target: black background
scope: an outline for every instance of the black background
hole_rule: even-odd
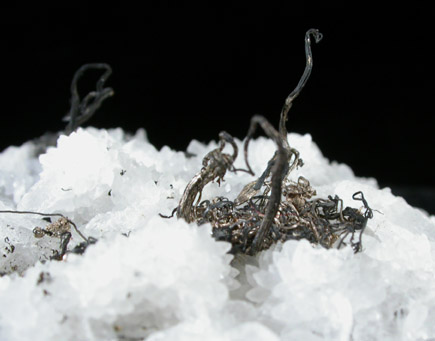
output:
[[[65,125],[61,118],[69,111],[70,82],[76,69],[87,62],[107,62],[113,67],[113,73],[106,85],[113,87],[116,94],[105,102],[88,124],[101,128],[120,127],[133,132],[142,126],[146,129],[150,142],[159,148],[165,145],[184,151],[192,138],[205,142],[216,138],[222,129],[241,139],[246,135],[250,118],[255,114],[265,115],[276,127],[284,99],[295,87],[305,67],[304,38],[306,29],[317,28],[325,35],[321,43],[312,45],[314,64],[312,75],[302,93],[295,101],[289,115],[288,131],[310,133],[326,157],[350,165],[358,176],[376,177],[382,187],[389,186],[397,193],[405,196],[409,202],[435,213],[433,149],[434,144],[432,104],[432,78],[429,74],[433,60],[431,52],[433,11],[426,8],[391,9],[382,13],[374,9],[335,7],[295,9],[289,10],[277,4],[267,8],[248,5],[233,5],[227,8],[199,8],[161,4],[139,10],[117,7],[95,12],[87,9],[3,10],[0,26],[2,78],[1,105],[1,150],[10,145],[18,145],[47,131],[60,131]],[[90,72],[79,84],[82,95],[93,89],[99,74]]]

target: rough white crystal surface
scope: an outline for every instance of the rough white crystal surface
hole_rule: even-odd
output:
[[[353,193],[361,190],[375,212],[363,237],[364,252],[355,255],[350,248],[328,250],[310,245],[307,241],[291,241],[277,245],[254,258],[239,256],[235,259],[227,253],[230,244],[212,240],[208,224],[200,227],[174,218],[168,220],[159,217],[159,213],[168,214],[176,207],[187,183],[201,168],[202,157],[217,145],[214,141],[206,145],[193,140],[187,151],[198,155],[190,158],[165,146],[159,151],[148,142],[144,130],[128,137],[121,129],[103,130],[88,128],[59,138],[56,147],[51,147],[42,155],[35,157],[36,146],[31,141],[19,147],[11,147],[0,153],[0,210],[30,210],[50,213],[59,212],[73,220],[84,234],[99,239],[82,255],[68,254],[64,261],[48,261],[53,249],[58,249],[59,239],[47,237],[35,239],[32,232],[34,227],[46,224],[39,216],[0,214],[0,320],[0,340],[200,340],[428,340],[435,338],[435,218],[409,206],[403,199],[392,195],[389,189],[378,189],[375,179],[356,178],[348,166],[326,160],[308,135],[289,134],[289,141],[300,153],[306,165],[290,175],[294,180],[300,175],[308,178],[320,197],[338,194],[344,201],[345,206],[359,207],[351,198]],[[224,185],[210,184],[203,192],[203,199],[221,195],[234,199],[243,187],[253,177],[241,172],[227,174]],[[265,137],[252,141],[249,156],[252,168],[259,175],[275,149],[274,143]],[[82,241],[74,232],[69,248]],[[243,157],[239,157],[235,166],[244,167]]]

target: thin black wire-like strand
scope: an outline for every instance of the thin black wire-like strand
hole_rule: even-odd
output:
[[[202,161],[203,169],[193,177],[186,187],[178,205],[176,214],[178,218],[182,217],[188,222],[193,222],[196,218],[196,209],[201,200],[201,194],[204,187],[217,178],[219,183],[222,180],[227,171],[234,171],[233,163],[238,153],[238,149],[232,136],[226,132],[221,132],[219,135],[219,147],[206,154]],[[225,147],[226,142],[230,143],[233,148],[233,154],[229,155],[222,152]],[[197,203],[194,205],[195,200],[198,196]]]
[[[69,122],[64,131],[67,135],[76,130],[81,125],[91,118],[94,113],[101,105],[104,100],[114,94],[113,88],[104,88],[104,84],[112,72],[110,65],[103,63],[92,63],[90,64],[85,64],[78,69],[74,75],[71,85],[71,106],[69,114]],[[101,69],[106,70],[96,83],[96,91],[89,92],[81,102],[77,87],[78,81],[88,69]]]
[[[310,34],[314,37],[316,43],[320,42],[323,36],[317,29],[309,29],[305,35],[305,46],[306,62],[306,66],[302,76],[299,81],[295,89],[290,93],[286,99],[283,107],[281,113],[279,128],[280,133],[283,139],[287,140],[287,132],[286,125],[288,112],[292,105],[293,100],[297,97],[305,85],[311,73],[313,65],[313,61],[311,49],[311,43]]]
[[[288,162],[288,158],[289,156],[283,144],[283,142],[278,132],[263,116],[256,115],[252,118],[245,145],[245,151],[247,154],[247,146],[255,131],[259,124],[266,133],[277,145],[276,159],[272,167],[271,173],[272,171],[271,195],[267,205],[265,214],[261,223],[260,227],[253,240],[250,252],[253,255],[260,251],[263,245],[264,238],[269,234],[273,220],[278,210],[281,201],[282,183],[282,175]],[[246,157],[247,168],[251,169],[248,162]]]
[[[62,214],[58,213],[45,213],[30,211],[24,211],[4,210],[0,210],[0,213],[22,214],[31,214],[43,216],[54,217],[54,216],[61,217],[65,218],[74,228],[77,233],[79,234],[81,238],[88,242],[88,239],[80,232],[75,223],[68,218]]]
[[[291,107],[293,101],[299,94],[306,83],[311,73],[313,62],[311,48],[311,34],[315,39],[317,44],[322,38],[322,34],[316,29],[311,29],[306,32],[305,39],[306,66],[303,74],[296,87],[289,95],[286,99],[283,107],[281,111],[279,126],[279,133],[281,137],[283,146],[287,151],[289,153],[295,156],[294,160],[291,166],[287,166],[287,168],[283,174],[283,181],[287,174],[299,165],[301,161],[297,150],[290,148],[287,138],[287,130],[286,125],[288,112]],[[276,158],[276,153],[269,162],[267,168],[253,186],[254,191],[259,191],[265,180],[269,175]],[[245,160],[248,170],[247,172],[254,175],[247,158],[249,141],[247,139],[244,145],[244,154]]]

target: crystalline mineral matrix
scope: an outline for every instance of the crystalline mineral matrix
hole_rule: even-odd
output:
[[[263,252],[256,257],[235,257],[227,254],[230,244],[213,240],[209,225],[198,226],[175,219],[162,219],[158,213],[169,214],[177,204],[187,183],[201,166],[202,156],[217,146],[213,142],[206,145],[193,141],[187,150],[197,156],[189,158],[166,147],[158,151],[147,140],[143,130],[129,137],[120,129],[106,131],[89,128],[59,138],[56,147],[51,147],[38,158],[34,156],[37,148],[31,141],[19,147],[11,147],[0,153],[0,210],[26,210],[62,213],[75,222],[84,234],[99,239],[82,255],[68,254],[63,261],[49,261],[53,249],[58,249],[59,240],[48,236],[36,240],[32,232],[35,226],[44,227],[47,223],[39,217],[30,215],[0,214],[0,244],[2,248],[0,287],[0,340],[129,340],[264,340],[428,340],[435,337],[435,218],[409,206],[403,199],[392,195],[389,189],[378,189],[375,180],[357,178],[347,165],[328,162],[308,135],[289,134],[289,143],[301,153],[306,165],[290,175],[294,179],[301,175],[310,180],[319,197],[338,194],[344,201],[344,205],[356,206],[351,198],[353,193],[362,190],[375,213],[363,237],[363,253],[354,254],[349,246],[340,250],[311,246],[307,241],[290,241]],[[203,199],[221,195],[233,199],[252,177],[244,173],[228,173],[222,185],[210,184],[203,192]],[[260,174],[275,149],[273,142],[263,137],[251,143],[250,162],[256,174]],[[74,233],[69,249],[81,242],[80,237]],[[244,166],[240,157],[235,166]]]

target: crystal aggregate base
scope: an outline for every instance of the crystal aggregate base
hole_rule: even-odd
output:
[[[337,194],[344,200],[344,205],[356,206],[351,194],[361,190],[375,212],[363,236],[363,252],[354,254],[350,247],[327,250],[303,240],[278,244],[254,257],[229,255],[230,244],[213,240],[210,225],[197,226],[176,218],[162,219],[158,213],[168,214],[176,207],[187,183],[200,168],[203,156],[217,146],[215,141],[205,145],[193,140],[187,149],[194,157],[164,147],[159,151],[149,143],[143,130],[131,136],[119,130],[80,129],[76,132],[59,138],[56,145],[37,158],[38,145],[28,142],[19,147],[9,147],[0,154],[0,210],[22,210],[64,214],[76,224],[83,234],[99,239],[81,255],[68,253],[63,261],[49,261],[54,249],[59,249],[59,239],[47,235],[37,240],[32,232],[35,227],[43,227],[48,223],[35,215],[0,214],[0,340],[11,340],[240,340],[429,340],[435,337],[435,218],[408,205],[403,198],[393,196],[388,188],[379,189],[374,179],[356,178],[349,166],[327,161],[309,135],[289,134],[289,143],[299,151],[305,166],[290,173],[291,181],[303,175],[316,190],[319,198]],[[203,190],[203,199],[222,195],[232,200],[253,177],[245,173],[227,173],[223,184],[212,183]],[[255,174],[260,175],[276,148],[271,140],[261,137],[253,141],[248,155]],[[73,230],[69,250],[83,240]],[[234,166],[243,167],[243,158],[239,157]]]

